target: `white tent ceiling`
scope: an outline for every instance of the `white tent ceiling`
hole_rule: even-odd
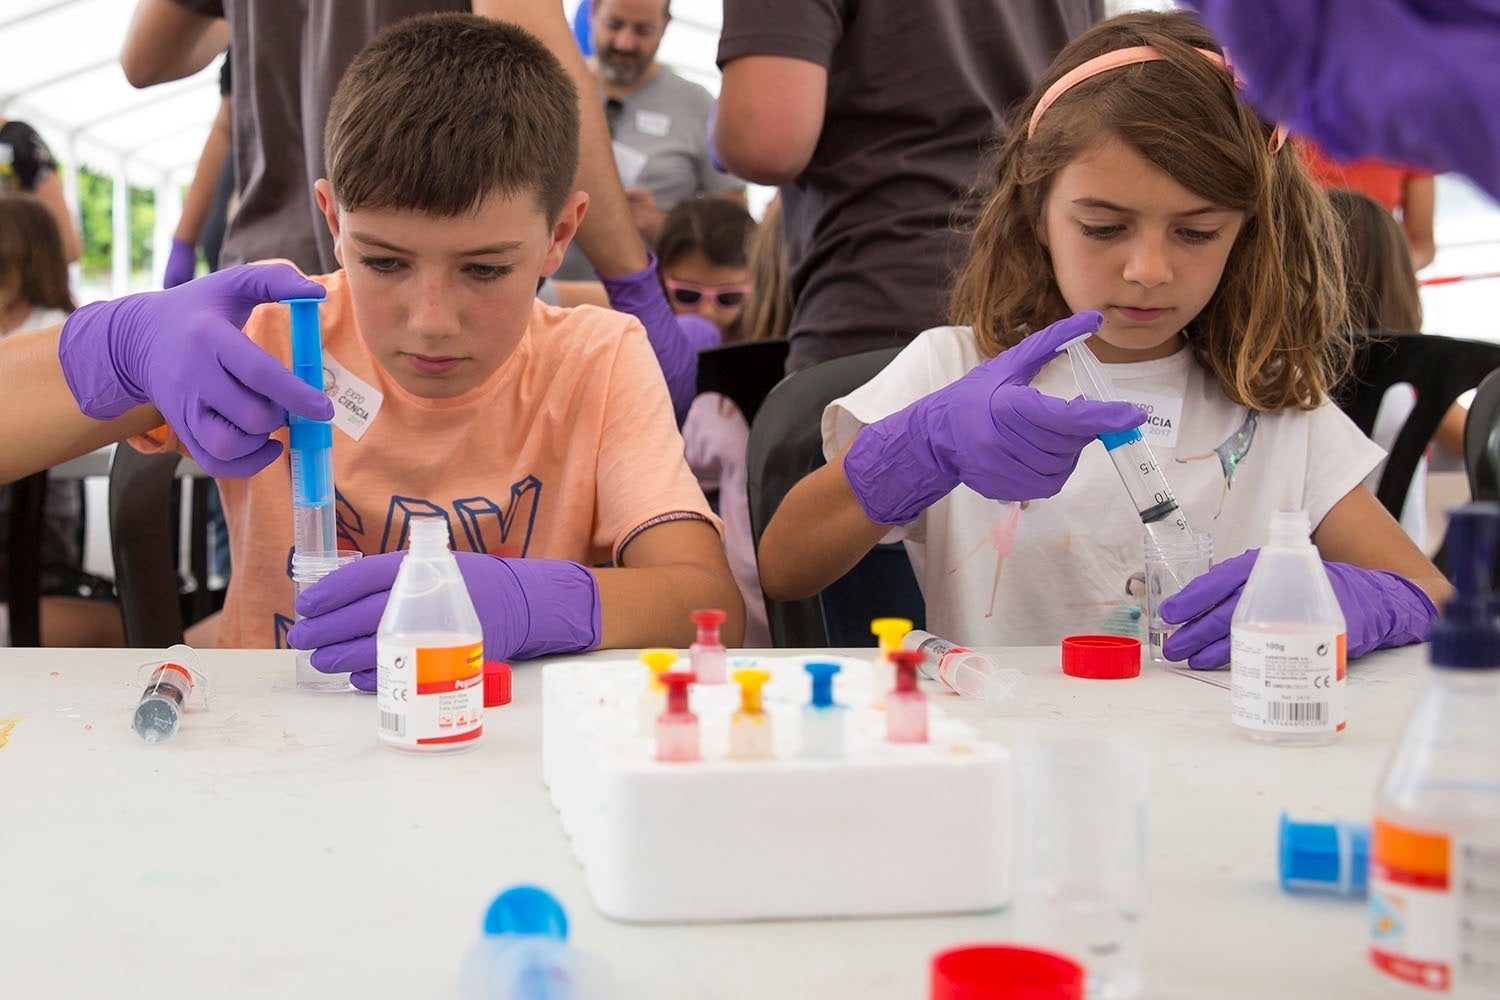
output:
[[[164,180],[185,181],[191,174],[218,106],[218,61],[192,78],[139,91],[129,85],[118,65],[118,51],[134,7],[132,0],[0,0],[0,117],[26,120],[38,129],[57,155],[111,174],[123,169],[133,184],[153,187]],[[674,18],[661,47],[660,59],[716,92],[718,76],[714,60],[721,19],[721,0],[672,0]],[[579,0],[565,0],[570,14]]]

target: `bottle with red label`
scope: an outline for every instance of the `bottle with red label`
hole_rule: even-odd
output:
[[[451,751],[475,746],[483,733],[483,631],[454,555],[449,548],[446,518],[414,518],[409,525],[409,550],[398,571],[377,632],[377,692],[380,741],[395,749],[420,752]]]
[[[1429,650],[1432,671],[1379,782],[1370,852],[1370,960],[1387,981],[1408,988],[1413,997],[1500,998],[1500,619],[1500,603],[1493,589],[1494,556],[1500,533],[1500,504],[1472,504],[1452,514],[1447,540],[1451,577],[1457,591],[1434,626]]]

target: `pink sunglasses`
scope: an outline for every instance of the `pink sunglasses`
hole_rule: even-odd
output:
[[[750,285],[746,283],[734,283],[718,285],[705,285],[692,282],[669,279],[664,280],[670,298],[674,303],[686,306],[696,306],[705,295],[711,295],[719,308],[728,309],[742,306]]]

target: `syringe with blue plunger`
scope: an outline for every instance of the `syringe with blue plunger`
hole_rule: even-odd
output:
[[[293,505],[295,553],[305,556],[335,558],[337,551],[336,518],[332,455],[332,425],[330,421],[311,420],[292,414],[290,418],[290,453]],[[322,299],[300,298],[283,300],[291,309],[291,349],[293,374],[320,392],[325,389],[319,311]]]

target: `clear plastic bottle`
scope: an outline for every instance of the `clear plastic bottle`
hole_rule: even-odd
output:
[[[445,517],[412,519],[409,529],[409,550],[397,574],[377,634],[377,694],[379,706],[379,739],[391,748],[421,752],[453,751],[476,745],[483,732],[483,631],[454,556],[448,547],[448,529]]]
[[[1446,546],[1453,556],[1450,569],[1457,592],[1434,627],[1429,653],[1433,669],[1380,779],[1376,799],[1370,870],[1370,960],[1389,982],[1415,995],[1463,998],[1500,998],[1500,724],[1500,622],[1490,577],[1500,529],[1500,504],[1472,504],[1453,513]]]
[[[1305,511],[1277,511],[1272,515],[1267,543],[1259,552],[1233,616],[1231,626],[1231,691],[1232,721],[1241,733],[1256,741],[1290,745],[1315,745],[1333,742],[1345,727],[1346,623],[1317,549],[1311,542],[1309,517]]]

